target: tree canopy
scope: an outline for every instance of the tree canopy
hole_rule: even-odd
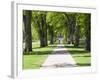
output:
[[[62,36],[63,38],[63,43],[68,44],[72,44],[76,47],[78,47],[83,46],[86,50],[90,51],[91,39],[91,14],[89,13],[82,13],[66,12],[60,12],[44,11],[35,11],[23,10],[23,18],[24,28],[23,33],[25,34],[25,38],[23,38],[26,48],[25,46],[25,51],[32,51],[32,40],[33,42],[36,41],[40,41],[40,47],[44,47],[49,45],[47,44],[53,44],[58,42],[58,36]]]

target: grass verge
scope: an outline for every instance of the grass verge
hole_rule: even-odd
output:
[[[84,48],[80,47],[77,48],[72,45],[68,45],[66,46],[65,44],[66,49],[67,47],[68,52],[70,52],[70,53],[76,62],[78,66],[90,66],[91,64],[91,56],[90,52],[86,51]]]
[[[23,58],[23,69],[39,69],[42,65],[48,56],[48,55],[52,53],[53,49],[57,46],[55,45],[49,45],[46,47],[42,47],[44,48],[39,47],[39,43],[35,43],[37,42],[31,44],[33,44],[33,51],[29,53],[24,53]]]

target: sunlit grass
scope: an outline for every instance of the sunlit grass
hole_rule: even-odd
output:
[[[23,58],[23,69],[39,69],[42,65],[48,56],[48,55],[52,53],[53,49],[57,46],[53,45],[49,45],[46,47],[41,48],[39,45],[40,45],[39,42],[34,42],[36,43],[32,43],[33,47],[32,52],[28,53],[24,53]]]
[[[43,63],[47,57],[47,55],[24,55],[23,58],[23,63],[24,61],[23,65],[23,69],[36,69],[40,68]]]
[[[85,50],[85,49],[81,47],[75,48],[72,44],[71,46],[67,45],[66,47],[76,62],[78,66],[90,66],[91,64],[91,53]]]

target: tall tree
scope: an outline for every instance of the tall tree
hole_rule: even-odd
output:
[[[79,46],[79,42],[80,34],[80,24],[79,17],[80,19],[80,14],[76,14],[75,16],[76,18],[76,22],[74,35],[74,46],[77,47]]]
[[[74,42],[74,37],[75,25],[75,14],[73,13],[64,13],[64,14],[67,19],[67,26],[66,24],[67,30],[67,41],[69,45],[70,43],[73,44]]]
[[[48,25],[48,30],[50,37],[50,44],[54,44],[54,33],[53,26],[49,24]]]
[[[25,39],[25,50],[23,51],[28,52],[32,51],[32,40],[31,27],[31,21],[32,15],[32,11],[28,10],[24,10],[23,13],[23,19],[24,25]]]
[[[47,16],[47,20],[49,27],[48,26],[49,30],[50,42],[52,44],[58,40],[59,33],[60,34],[64,34],[64,32],[65,28],[64,30],[65,26],[64,28],[65,23],[65,19],[62,12],[48,12]]]
[[[91,32],[91,15],[90,14],[86,14],[85,22],[86,26],[85,24],[85,30],[86,42],[86,50],[91,51],[91,34],[90,36]]]
[[[40,47],[44,47],[48,45],[47,38],[47,29],[46,16],[46,12],[42,12],[40,11],[34,12],[33,10],[33,13],[32,17],[33,15],[33,20],[34,24],[38,29],[39,36],[40,40]]]
[[[40,35],[41,39],[40,37],[41,47],[43,47],[47,46],[47,30],[46,17],[46,13],[42,13],[41,16],[40,29]]]
[[[75,37],[74,41],[75,39],[74,43],[74,46],[77,47],[79,46],[79,42],[80,34],[80,25],[76,25],[75,28],[75,34],[74,39]]]

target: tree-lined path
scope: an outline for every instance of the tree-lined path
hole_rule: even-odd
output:
[[[23,10],[23,23],[22,27],[23,33],[23,69],[31,69],[48,68],[52,68],[67,67],[86,66],[91,66],[91,53],[90,55],[91,49],[91,14],[89,13],[71,12],[66,12],[48,11],[30,10]]]
[[[55,50],[54,48],[54,52],[53,50],[52,55],[51,53],[43,64],[41,68],[54,68],[67,67],[73,67],[77,66],[76,63],[70,54],[67,50],[66,47],[65,49],[63,44],[59,44]]]

